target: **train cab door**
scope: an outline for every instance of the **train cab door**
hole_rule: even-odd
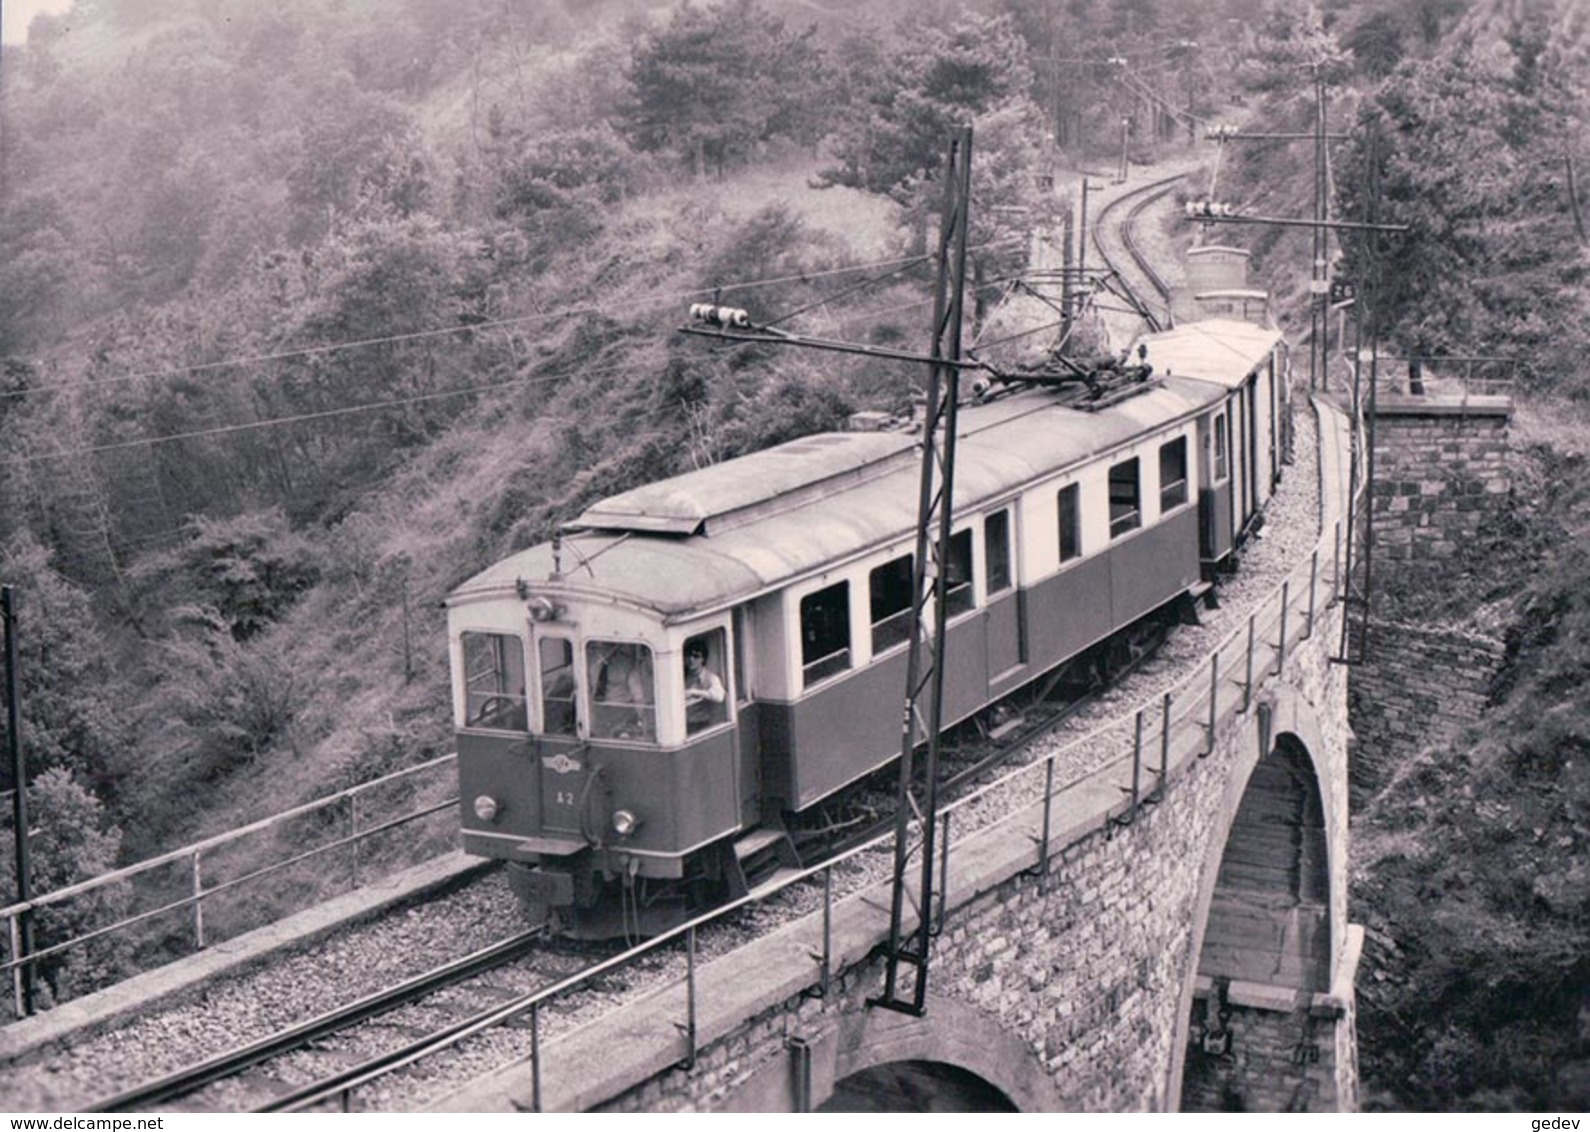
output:
[[[750,648],[754,622],[752,605],[744,605],[733,609],[729,649],[732,657],[733,696],[736,706],[737,724],[735,739],[738,764],[739,799],[742,824],[753,824],[760,819],[761,779],[760,722],[752,689],[754,663]]]
[[[1233,444],[1237,467],[1237,485],[1234,495],[1236,510],[1234,518],[1234,528],[1238,533],[1242,531],[1253,509],[1253,469],[1247,439],[1253,428],[1248,398],[1240,388],[1232,400]]]
[[[1230,473],[1230,424],[1226,408],[1223,404],[1218,410],[1199,418],[1197,427],[1199,459],[1199,511],[1200,555],[1206,577],[1211,577],[1218,564],[1226,558],[1232,547],[1232,500],[1233,488]]]
[[[580,803],[585,766],[576,749],[587,729],[582,718],[576,643],[572,637],[534,628],[537,700],[536,724],[541,735],[538,774],[541,803],[541,826],[545,832],[581,836]]]
[[[1258,399],[1258,379],[1256,375],[1250,377],[1246,387],[1247,407],[1247,429],[1246,436],[1251,483],[1250,490],[1250,514],[1257,511],[1260,505],[1261,475],[1259,452],[1259,433],[1261,417]]]

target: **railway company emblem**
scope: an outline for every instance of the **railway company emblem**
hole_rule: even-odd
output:
[[[554,756],[541,758],[543,766],[552,771],[561,775],[578,771],[582,769],[582,763],[562,752]]]

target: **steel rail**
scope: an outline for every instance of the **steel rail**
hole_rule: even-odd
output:
[[[1156,300],[1161,306],[1169,298],[1170,290],[1134,243],[1129,231],[1138,214],[1150,204],[1171,191],[1177,183],[1184,179],[1185,174],[1178,174],[1142,186],[1115,199],[1101,209],[1091,231],[1084,234],[1084,238],[1090,235],[1102,261],[1107,264],[1133,301],[1145,315],[1153,330],[1161,329],[1149,303],[1128,280],[1121,263],[1098,234],[1108,215],[1127,202],[1135,202],[1124,220],[1113,226],[1128,256],[1157,292]]]
[[[261,1039],[96,1102],[82,1109],[86,1112],[121,1112],[174,1100],[325,1037],[407,1005],[434,992],[506,964],[522,956],[543,940],[546,931],[538,927],[335,1009]]]

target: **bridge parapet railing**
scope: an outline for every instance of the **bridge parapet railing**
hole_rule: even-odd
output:
[[[1346,526],[1352,513],[1347,501],[1362,505],[1365,481],[1350,468],[1362,460],[1361,432],[1350,441],[1335,409],[1316,399],[1320,438],[1320,533],[1314,545],[1274,589],[1177,684],[1078,739],[1008,772],[940,810],[940,892],[946,892],[953,844],[967,825],[978,835],[1011,822],[1030,821],[1035,802],[1043,806],[1034,870],[1047,870],[1052,863],[1051,824],[1057,802],[1104,781],[1109,799],[1089,827],[1130,825],[1142,807],[1186,761],[1209,753],[1221,725],[1250,709],[1261,686],[1284,669],[1288,655],[1320,630],[1325,611],[1344,596]],[[811,949],[811,987],[821,997],[830,991],[837,961],[834,925],[841,902],[876,920],[879,938],[888,931],[888,908],[868,901],[865,890],[836,897],[836,878],[854,870],[860,858],[892,845],[894,834],[888,834],[730,903],[559,982],[507,1002],[497,1009],[381,1067],[359,1067],[316,1089],[290,1098],[283,1108],[302,1109],[338,1099],[346,1111],[355,1090],[395,1069],[449,1049],[484,1030],[513,1022],[527,1035],[527,1074],[533,1111],[543,1111],[546,1052],[543,1045],[544,1007],[638,961],[672,950],[683,950],[681,1019],[676,1020],[681,1067],[693,1066],[702,1036],[697,1022],[699,935],[702,929],[801,886],[820,885],[820,945]],[[1091,746],[1113,751],[1098,764],[1073,773],[1064,769],[1077,753]],[[977,822],[953,820],[990,804],[1002,816]],[[648,990],[649,1010],[664,1001],[659,990]]]
[[[276,916],[300,909],[336,891],[346,891],[435,852],[408,853],[385,842],[385,836],[456,807],[456,756],[451,753],[96,877],[0,909],[6,924],[6,953],[0,969],[10,975],[17,1017],[27,1013],[27,968],[37,973],[59,966],[72,954],[95,944],[118,955],[102,979],[107,983],[126,977],[126,966],[137,967],[135,949],[153,953],[147,967],[170,961],[173,951],[198,951]],[[58,929],[61,937],[24,953],[24,916]],[[265,841],[280,848],[274,860],[259,845]]]
[[[1427,398],[1434,402],[1471,403],[1477,399],[1498,399],[1509,404],[1513,402],[1523,365],[1519,358],[1512,357],[1473,355],[1413,355],[1402,359],[1381,357],[1376,364],[1376,388],[1378,393],[1396,398]]]

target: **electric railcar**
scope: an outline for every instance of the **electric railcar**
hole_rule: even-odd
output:
[[[897,757],[908,639],[921,436],[880,430],[815,435],[610,497],[592,506],[552,542],[515,553],[461,585],[447,598],[463,843],[467,853],[503,860],[531,912],[584,937],[657,931],[711,900],[746,889],[752,860],[796,861],[787,823]],[[1273,329],[1213,319],[1143,338],[1152,375],[1135,394],[1092,412],[1053,388],[1030,387],[960,409],[942,714],[946,725],[963,720],[1198,586],[1229,561],[1279,479],[1289,368],[1285,345]],[[704,653],[713,680],[687,672],[686,652]]]

